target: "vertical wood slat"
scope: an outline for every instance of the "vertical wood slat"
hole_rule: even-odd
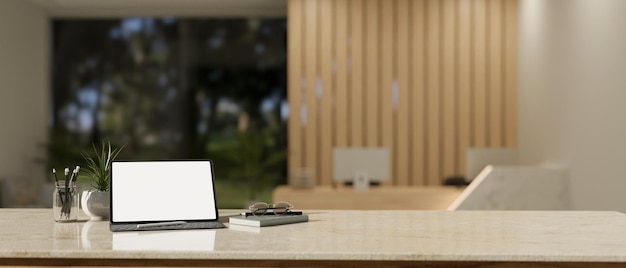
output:
[[[503,51],[505,61],[504,84],[504,99],[505,103],[504,120],[504,128],[506,132],[505,137],[505,147],[516,147],[517,119],[517,104],[516,100],[517,88],[516,70],[517,36],[517,12],[518,0],[505,0],[504,15],[505,19],[504,24],[505,38]]]
[[[474,0],[472,4],[473,26],[472,32],[473,46],[472,56],[473,86],[473,122],[474,138],[473,143],[469,146],[480,147],[485,147],[487,144],[486,117],[487,117],[486,110],[486,51],[486,7],[485,0]]]
[[[348,101],[347,88],[348,84],[347,59],[347,4],[347,0],[334,0],[333,2],[336,14],[335,19],[336,35],[334,39],[335,41],[336,65],[336,74],[335,78],[336,83],[335,88],[336,95],[335,114],[336,118],[335,131],[335,147],[344,147],[348,146],[348,131],[347,127],[348,121]]]
[[[363,14],[365,10],[363,6],[363,0],[351,0],[350,5],[351,14],[350,18],[351,46],[351,72],[350,76],[351,80],[351,94],[349,99],[351,100],[351,119],[349,120],[351,124],[351,138],[350,145],[353,147],[361,147],[364,145],[363,140],[363,136],[364,132],[363,127],[363,79],[363,27]]]
[[[390,184],[393,182],[396,170],[394,169],[395,157],[395,151],[393,145],[394,134],[393,129],[393,108],[392,104],[393,76],[393,67],[394,63],[393,58],[393,33],[394,29],[393,20],[393,7],[394,1],[381,1],[382,36],[381,57],[381,85],[380,89],[382,103],[381,108],[382,146],[389,149],[390,172],[389,179],[385,184]]]
[[[409,107],[409,57],[409,40],[410,36],[409,27],[409,21],[410,13],[408,0],[397,0],[396,10],[397,32],[397,42],[396,46],[397,52],[396,62],[397,78],[397,90],[396,97],[397,105],[396,142],[397,154],[396,152],[397,185],[404,186],[409,185]]]
[[[425,64],[425,48],[424,44],[425,36],[425,23],[424,0],[412,0],[412,59],[411,64],[412,68],[411,93],[411,100],[412,150],[411,154],[412,160],[411,166],[412,182],[413,185],[426,185],[425,162],[425,146],[426,142],[425,123],[425,102],[424,98],[425,94],[424,80]]]
[[[427,132],[427,152],[426,163],[427,177],[426,179],[427,185],[438,185],[441,178],[440,143],[440,125],[441,121],[440,114],[440,100],[439,96],[440,92],[440,41],[439,37],[440,31],[439,9],[440,0],[428,0],[426,17],[427,23],[426,31],[427,45],[427,67],[426,71],[427,91],[427,101],[426,105],[427,109],[427,120],[426,124]]]
[[[489,67],[489,79],[488,83],[489,97],[488,102],[490,107],[488,116],[489,120],[489,143],[490,147],[502,147],[502,142],[504,134],[502,127],[502,118],[504,114],[502,107],[502,97],[501,72],[503,68],[501,50],[501,10],[501,0],[489,0],[489,23],[488,27],[489,31],[489,49],[488,53],[490,61],[488,65]]]
[[[332,158],[327,156],[332,155],[332,100],[332,40],[332,27],[333,23],[332,12],[332,4],[331,0],[322,0],[320,3],[320,20],[321,25],[320,34],[321,73],[320,74],[322,86],[320,105],[320,145],[321,149],[320,153],[321,169],[320,175],[321,185],[331,185],[332,181]]]
[[[471,48],[470,44],[471,40],[471,12],[470,1],[459,1],[458,4],[458,80],[458,92],[459,106],[457,118],[459,122],[458,138],[459,140],[459,148],[457,160],[462,175],[465,171],[466,167],[465,160],[466,162],[466,150],[470,145],[470,141],[472,136],[471,121],[471,101],[472,93],[471,80],[470,76],[471,64],[470,60]]]
[[[457,145],[455,139],[456,127],[455,112],[457,108],[455,94],[455,83],[456,79],[455,72],[455,44],[457,43],[455,39],[455,4],[456,0],[443,0],[443,16],[441,19],[443,25],[442,29],[443,41],[442,47],[443,51],[443,57],[442,61],[443,67],[443,80],[442,89],[443,93],[442,106],[442,115],[443,133],[441,133],[442,141],[442,177],[441,179],[459,174],[456,166],[455,155],[456,157]]]
[[[332,0],[289,0],[288,69],[289,98],[291,114],[289,120],[289,171],[305,167],[314,169],[318,176],[317,184],[328,185],[332,179],[332,148],[340,146],[364,147],[388,147],[391,151],[391,179],[394,185],[437,185],[444,177],[464,172],[465,150],[469,147],[510,147],[516,144],[516,100],[515,53],[517,0]]]
[[[365,138],[367,147],[375,147],[380,146],[379,141],[380,120],[378,86],[379,63],[378,58],[379,53],[378,46],[378,41],[380,38],[378,1],[370,0],[366,0],[366,29],[365,34],[366,38],[365,49],[367,51],[365,59],[366,79],[365,91],[366,99],[366,121],[365,119],[366,129]]]
[[[302,157],[304,150],[302,150],[302,125],[300,114],[300,110],[302,98],[301,94],[302,68],[302,34],[302,19],[303,5],[302,0],[290,0],[288,3],[288,11],[289,15],[288,24],[288,29],[299,29],[296,31],[290,31],[288,38],[288,96],[288,100],[291,112],[288,121],[288,170],[291,172],[289,176],[289,184],[294,185],[300,182],[294,181],[297,176],[296,172],[303,166]]]
[[[306,115],[305,138],[305,164],[307,168],[315,170],[318,185],[320,183],[319,174],[319,163],[317,153],[317,140],[318,136],[317,125],[317,101],[316,88],[318,79],[317,64],[318,53],[317,46],[317,1],[309,0],[305,2],[304,18],[305,16],[305,47],[306,51],[305,56],[306,60],[305,64],[306,82]]]

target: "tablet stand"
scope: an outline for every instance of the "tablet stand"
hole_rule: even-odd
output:
[[[370,185],[370,181],[369,174],[366,172],[360,171],[356,171],[354,177],[353,183],[353,187],[355,191],[363,192],[368,191]]]

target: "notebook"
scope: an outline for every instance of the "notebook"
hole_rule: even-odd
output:
[[[272,215],[250,216],[244,216],[242,215],[229,217],[229,222],[231,227],[234,225],[240,225],[260,227],[279,225],[295,223],[306,222],[308,221],[308,215],[302,214],[292,214],[290,215]]]
[[[226,228],[219,220],[214,186],[213,163],[209,160],[165,160],[163,161],[116,161],[112,162],[110,177],[111,205],[110,230],[114,232],[121,231],[203,229]]]

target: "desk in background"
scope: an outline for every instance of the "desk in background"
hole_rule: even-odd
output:
[[[463,188],[448,186],[414,187],[384,186],[372,187],[367,192],[358,192],[347,186],[327,187],[321,186],[305,189],[292,188],[288,186],[278,186],[273,193],[273,202],[289,201],[298,209],[346,209],[369,210],[446,210],[462,192]]]

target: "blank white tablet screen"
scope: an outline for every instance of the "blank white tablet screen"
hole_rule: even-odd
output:
[[[132,161],[130,162],[113,162],[111,171],[112,215],[112,222],[159,221],[182,220],[212,220],[217,219],[217,214],[214,194],[211,161]]]

